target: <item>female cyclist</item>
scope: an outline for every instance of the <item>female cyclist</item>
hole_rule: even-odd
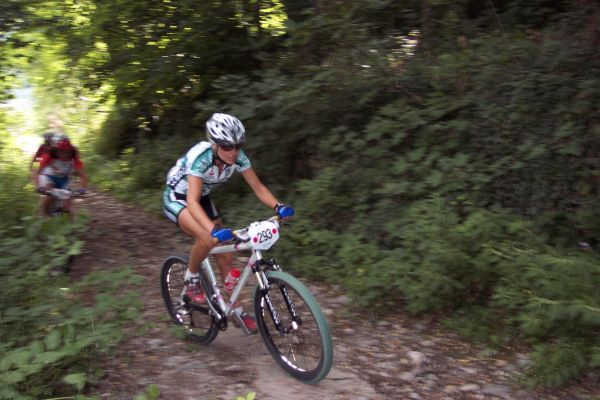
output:
[[[213,237],[222,242],[233,239],[232,229],[223,228],[223,222],[209,194],[218,185],[225,182],[236,172],[240,172],[259,200],[274,210],[283,218],[293,216],[294,208],[281,204],[260,180],[254,171],[248,158],[241,148],[245,140],[245,130],[241,122],[235,117],[227,114],[215,113],[206,123],[207,141],[202,141],[192,147],[170,170],[167,176],[167,185],[163,197],[165,215],[183,231],[194,238],[194,242],[189,259],[189,266],[185,276],[187,288],[186,293],[193,302],[205,302],[199,283],[199,269],[202,261],[207,257],[210,250],[214,246]],[[222,279],[226,277],[232,267],[232,253],[216,255]],[[254,318],[244,312],[238,303],[235,309],[250,332],[257,332],[257,327]]]

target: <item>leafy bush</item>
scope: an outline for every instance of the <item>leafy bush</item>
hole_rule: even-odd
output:
[[[36,201],[38,197],[34,191],[33,185],[29,183],[23,160],[16,156],[17,150],[9,148],[3,148],[0,144],[0,155],[2,159],[0,161],[0,226],[8,226],[19,225],[21,216],[30,214],[34,212],[37,206]]]
[[[137,294],[130,288],[138,281],[129,269],[89,274],[79,282],[71,284],[65,276],[51,277],[51,271],[66,262],[66,256],[78,254],[81,243],[71,241],[75,226],[61,223],[58,230],[53,221],[36,220],[23,220],[23,228],[19,229],[20,234],[9,237],[2,232],[0,243],[0,268],[3,278],[0,284],[3,308],[0,312],[0,398],[40,398],[55,394],[73,393],[73,388],[80,392],[93,376],[88,374],[88,367],[101,353],[106,352],[122,337],[121,327],[136,315],[134,307],[137,303]],[[92,293],[96,293],[95,299],[84,300]]]
[[[580,239],[596,244],[600,235],[599,139],[600,64],[596,45],[585,38],[590,9],[571,1],[548,7],[515,2],[497,5],[471,2],[467,5],[443,0],[422,8],[396,2],[340,1],[314,13],[297,11],[287,34],[273,41],[250,37],[255,46],[237,46],[248,41],[227,37],[229,48],[185,35],[177,54],[205,54],[213,54],[184,66],[186,73],[174,73],[170,62],[154,63],[165,54],[138,48],[119,53],[124,61],[110,77],[120,96],[97,144],[100,152],[115,159],[99,158],[92,176],[100,186],[158,211],[164,175],[178,156],[194,142],[195,131],[212,111],[228,111],[242,118],[249,132],[246,148],[261,177],[281,200],[295,204],[299,218],[280,245],[283,261],[297,272],[344,284],[360,305],[404,306],[412,312],[446,312],[471,326],[478,336],[488,335],[497,323],[512,336],[536,346],[536,360],[547,358],[553,345],[563,354],[533,374],[542,382],[553,385],[598,364],[597,323],[598,295],[589,284],[598,281],[598,258],[572,250]],[[260,208],[242,185],[234,184],[216,193],[217,204],[234,216],[231,223]],[[222,14],[188,32],[229,24],[235,20]],[[560,371],[561,361],[579,357],[573,368]],[[145,25],[125,8],[123,19]],[[112,49],[122,44],[109,36],[103,37]],[[151,77],[139,65],[153,65]],[[231,53],[248,62],[231,62]]]
[[[389,309],[401,303],[411,312],[445,311],[461,324],[460,332],[495,345],[519,338],[535,346],[533,356],[536,365],[530,370],[533,382],[553,386],[560,385],[589,368],[597,367],[597,349],[600,342],[600,294],[596,288],[600,278],[600,269],[597,256],[580,250],[570,253],[554,249],[546,244],[543,237],[538,235],[534,224],[506,211],[474,209],[464,217],[437,197],[410,205],[398,213],[398,218],[386,223],[387,239],[395,244],[392,249],[383,249],[375,243],[347,234],[337,235],[337,240],[317,230],[294,233],[295,246],[313,249],[307,253],[295,253],[288,258],[298,272],[320,276],[345,285],[360,305]],[[328,268],[313,268],[316,253],[327,261],[317,264]]]
[[[529,375],[530,381],[534,384],[542,384],[549,387],[556,387],[561,385],[565,382],[577,377],[589,366],[589,351],[592,341],[576,340],[564,337],[549,343],[541,343],[536,345],[532,353],[534,363],[529,370]]]
[[[168,139],[160,141],[146,142],[137,149],[130,147],[125,149],[118,158],[110,159],[94,153],[87,158],[90,180],[101,189],[111,191],[120,198],[140,205],[147,210],[158,213],[162,210],[162,191],[168,170],[181,157],[191,144],[196,143],[197,137]]]
[[[122,327],[136,316],[137,295],[131,288],[140,280],[128,269],[91,273],[78,282],[71,282],[68,276],[55,274],[55,270],[65,265],[69,257],[79,254],[83,243],[77,239],[86,220],[81,215],[74,225],[58,219],[48,219],[30,216],[37,213],[38,206],[37,197],[28,181],[23,158],[12,155],[20,154],[8,147],[0,148],[0,193],[0,255],[0,302],[2,306],[0,313],[0,399],[36,399],[82,392],[87,382],[94,382],[95,376],[91,367],[100,355],[110,350],[122,336]]]

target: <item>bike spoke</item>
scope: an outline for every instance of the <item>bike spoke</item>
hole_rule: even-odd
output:
[[[202,343],[207,343],[215,339],[218,332],[207,307],[187,302],[186,298],[182,296],[185,291],[185,284],[184,278],[187,267],[187,263],[182,259],[178,257],[173,257],[164,262],[161,280],[163,295],[164,300],[170,315],[175,323],[185,328],[188,336],[192,339]]]
[[[274,344],[281,350],[281,358],[291,367],[300,371],[305,371],[317,368],[321,360],[322,355],[319,330],[310,311],[299,295],[292,288],[287,288],[287,292],[295,313],[304,324],[300,325],[294,321],[286,301],[280,290],[270,290],[270,294],[273,305],[281,321],[284,333],[282,334],[275,330],[275,325],[269,313],[266,313],[267,318],[273,327],[274,331],[271,336]]]

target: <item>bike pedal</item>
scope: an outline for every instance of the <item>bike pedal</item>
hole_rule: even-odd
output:
[[[183,308],[179,308],[177,311],[178,314],[182,316],[186,316],[190,314],[190,313],[187,309]]]
[[[227,330],[228,323],[227,322],[227,318],[224,318],[217,322],[217,326],[219,330],[223,331]]]

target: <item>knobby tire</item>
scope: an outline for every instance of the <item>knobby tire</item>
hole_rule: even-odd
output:
[[[174,255],[167,258],[164,262],[161,271],[161,288],[164,301],[170,316],[174,323],[185,328],[187,337],[201,344],[207,344],[213,341],[217,336],[219,331],[213,319],[209,313],[208,306],[194,303],[180,304],[179,297],[182,291],[184,284],[184,276],[188,263],[188,258],[184,255]],[[207,299],[209,296],[205,292]]]
[[[331,335],[328,325],[316,300],[305,285],[290,274],[280,271],[267,271],[266,275],[271,288],[267,293],[287,333],[282,334],[277,329],[267,306],[266,298],[259,288],[254,293],[254,308],[258,327],[266,346],[279,365],[290,375],[306,383],[316,384],[327,375],[332,366],[333,350]],[[297,313],[301,318],[301,322],[297,328],[293,327],[291,314],[285,300],[281,287],[286,287],[291,301]]]

